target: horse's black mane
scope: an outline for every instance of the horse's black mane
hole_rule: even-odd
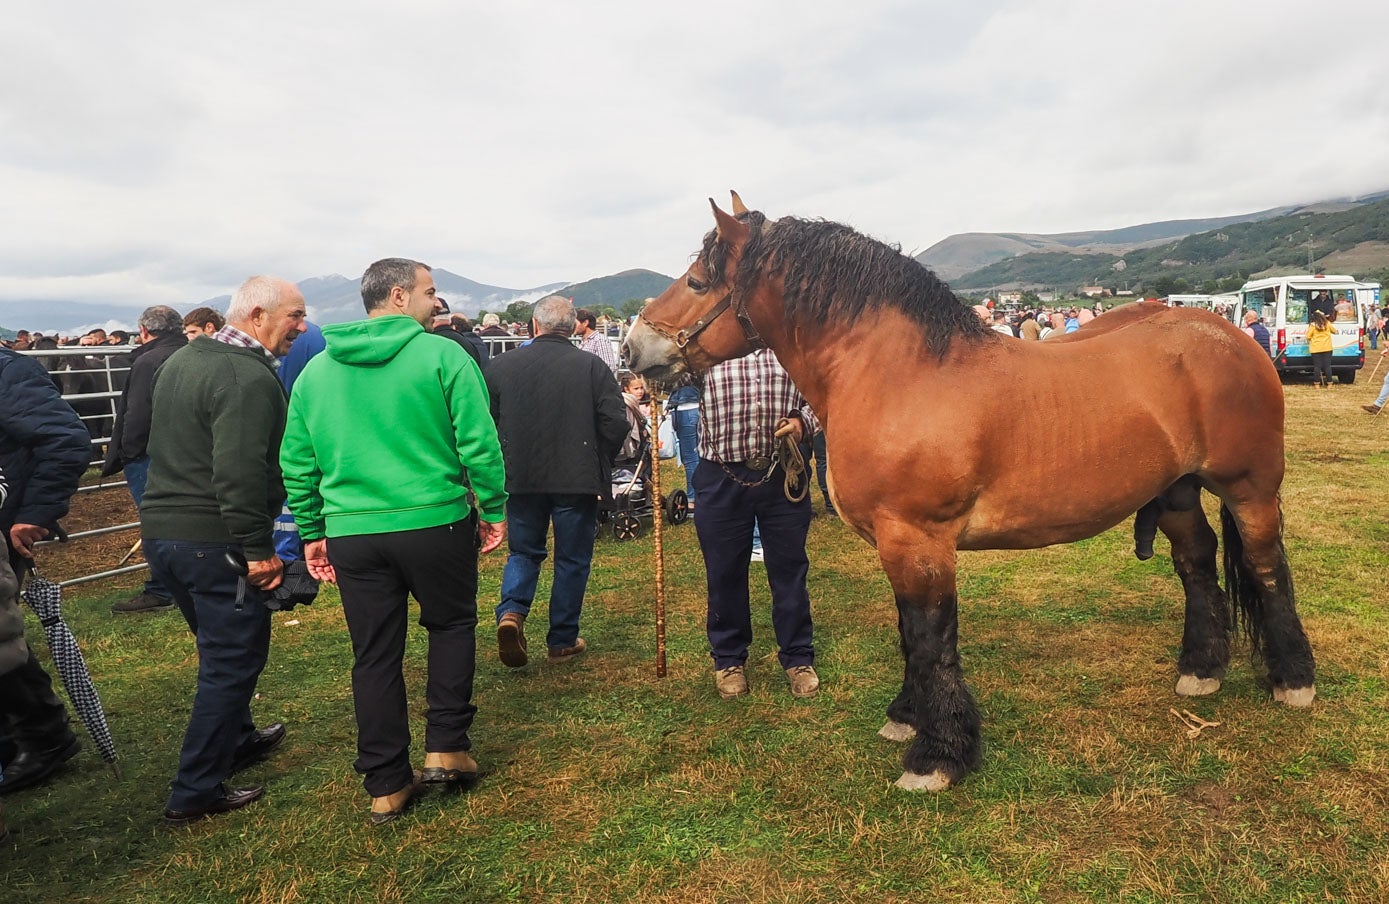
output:
[[[738,217],[750,227],[736,275],[724,273],[729,247],[712,231],[706,236],[700,258],[712,284],[718,285],[731,275],[740,294],[752,291],[760,275],[774,273],[782,276],[786,322],[817,323],[852,322],[862,313],[887,305],[900,311],[921,327],[924,339],[937,357],[945,357],[952,336],[986,336],[992,330],[932,272],[894,247],[863,235],[847,226],[833,222],[786,217],[768,224],[764,215],[754,210]]]

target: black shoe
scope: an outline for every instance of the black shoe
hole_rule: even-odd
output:
[[[110,610],[114,613],[126,613],[152,611],[171,609],[174,605],[172,599],[158,596],[152,593],[145,591],[130,599],[113,605]]]
[[[187,810],[166,809],[164,813],[164,821],[171,826],[183,826],[206,817],[240,809],[261,798],[264,793],[264,786],[255,786],[243,788],[228,788],[223,784],[219,789],[219,796],[204,806]]]
[[[64,763],[74,757],[82,748],[76,737],[69,733],[65,739],[51,747],[39,750],[23,749],[11,760],[3,765],[3,778],[0,782],[0,795],[16,792],[42,783]]]
[[[283,741],[286,735],[286,727],[281,723],[275,723],[257,731],[238,749],[229,774],[234,774],[247,768],[263,759]]]

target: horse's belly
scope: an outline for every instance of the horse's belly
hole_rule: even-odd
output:
[[[1025,513],[991,515],[977,510],[968,518],[957,539],[957,548],[965,550],[1007,549],[1029,549],[1074,542],[1095,536],[1115,526],[1134,513],[1142,503],[1113,505],[1087,512],[1057,510],[1048,517],[1046,500],[1037,500],[1037,504]]]

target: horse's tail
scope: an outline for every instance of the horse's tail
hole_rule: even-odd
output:
[[[1251,647],[1251,653],[1257,656],[1262,655],[1264,618],[1263,603],[1255,578],[1245,563],[1244,554],[1244,544],[1233,515],[1223,502],[1220,508],[1222,532],[1223,562],[1227,595],[1233,612],[1235,625],[1241,628]]]

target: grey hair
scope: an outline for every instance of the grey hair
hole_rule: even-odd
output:
[[[183,327],[181,315],[171,307],[160,305],[155,305],[144,310],[138,320],[138,326],[153,335],[177,334],[181,332]]]
[[[482,319],[482,324],[484,327],[500,325],[500,316],[495,313],[486,313]]]
[[[283,297],[282,290],[286,284],[284,280],[266,276],[254,276],[243,282],[233,295],[227,309],[226,321],[232,323],[246,322],[250,319],[255,309],[259,308],[265,311],[272,311],[278,308]]]
[[[370,313],[383,305],[389,297],[392,288],[399,287],[408,293],[414,289],[418,270],[422,269],[428,272],[433,269],[423,263],[403,258],[390,258],[376,261],[368,267],[361,279],[361,295],[366,312]]]
[[[576,314],[571,300],[561,295],[549,295],[535,303],[532,314],[540,333],[560,333],[567,336],[573,333],[576,322]]]

